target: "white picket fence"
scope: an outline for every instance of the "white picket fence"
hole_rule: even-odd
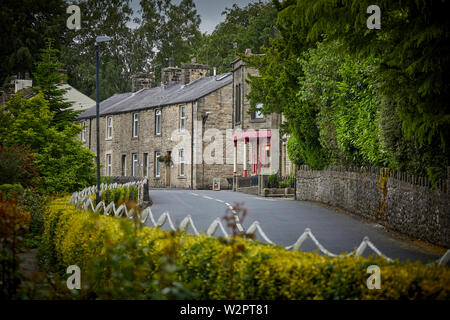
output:
[[[108,206],[102,201],[95,206],[93,200],[90,196],[96,193],[96,185],[73,194],[70,199],[70,203],[87,211],[89,210],[109,216],[120,217],[125,217],[129,219],[136,219],[136,213],[132,208],[129,212],[124,204],[116,208],[113,201]],[[285,247],[286,250],[300,251],[303,244],[309,237],[320,252],[331,257],[340,257],[361,256],[369,247],[374,253],[388,261],[394,261],[385,255],[365,236],[357,248],[346,254],[335,254],[326,249],[316,238],[310,229],[307,227],[294,244]],[[180,223],[178,227],[176,227],[169,213],[166,211],[156,220],[149,206],[141,212],[137,218],[145,225],[149,218],[153,227],[163,227],[167,222],[171,230],[176,231],[187,231],[190,225],[193,232],[197,236],[201,234],[196,227],[191,215],[186,216]],[[258,233],[263,240],[270,244],[277,245],[269,239],[261,227],[259,221],[254,221],[246,231],[244,229],[240,223],[237,215],[235,214],[236,225],[240,231],[247,235],[253,235]],[[214,236],[219,229],[225,238],[230,236],[227,232],[220,218],[216,218],[208,228],[205,234],[209,237]],[[147,180],[129,183],[122,185],[117,184],[105,185],[101,185],[101,190],[116,188],[119,186],[125,186],[136,185],[141,189]],[[449,250],[440,258],[435,262],[439,265],[446,265],[450,260],[450,250]]]

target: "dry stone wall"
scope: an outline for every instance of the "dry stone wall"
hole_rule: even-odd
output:
[[[415,238],[420,239],[449,248],[450,244],[450,197],[449,193],[450,179],[441,181],[436,188],[432,189],[429,182],[424,178],[412,177],[405,174],[378,168],[366,169],[332,167],[319,171],[312,170],[303,165],[296,173],[297,181],[297,200],[315,201],[342,208],[360,216],[376,221],[388,228]]]

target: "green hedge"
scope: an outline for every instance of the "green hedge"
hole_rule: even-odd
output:
[[[450,299],[450,269],[440,266],[426,266],[419,262],[389,262],[379,257],[363,258],[331,258],[312,253],[288,251],[280,247],[242,239],[231,240],[179,233],[175,234],[154,228],[138,227],[128,220],[98,215],[77,210],[64,199],[53,201],[45,218],[45,228],[44,239],[49,259],[65,268],[74,263],[86,271],[83,279],[86,292],[91,292],[87,297],[140,299],[153,298],[157,292],[172,292],[174,297],[194,297],[198,299],[387,299]],[[371,265],[378,265],[381,270],[381,290],[367,290],[367,268]]]

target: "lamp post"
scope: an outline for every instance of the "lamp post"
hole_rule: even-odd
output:
[[[100,141],[99,132],[100,134],[99,127],[99,52],[98,47],[100,42],[107,42],[111,40],[111,38],[107,36],[98,36],[95,43],[96,65],[96,127],[97,149],[97,155],[96,159],[97,171],[97,183],[96,200],[96,204],[98,204],[100,200],[100,195],[99,197],[100,191]]]

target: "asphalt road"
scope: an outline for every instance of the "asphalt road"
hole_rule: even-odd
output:
[[[368,236],[372,243],[384,254],[392,259],[407,260],[428,262],[440,258],[440,256],[408,240],[386,231],[380,226],[374,223],[369,223],[358,218],[317,204],[286,199],[260,197],[229,191],[220,191],[157,189],[149,190],[153,203],[151,210],[156,220],[167,210],[176,226],[188,215],[191,215],[195,225],[199,231],[206,231],[213,221],[218,217],[224,217],[229,204],[234,207],[238,203],[249,212],[241,225],[246,229],[255,221],[259,221],[261,227],[269,239],[278,245],[286,246],[294,244],[306,228],[310,228],[315,237],[326,249],[335,254],[349,252],[359,245],[364,237]],[[312,240],[308,239],[302,244],[301,251],[313,251],[317,249]],[[367,256],[373,253],[368,247],[363,256]],[[167,221],[163,229],[169,229]],[[221,235],[219,229],[215,235]],[[257,239],[263,241],[259,235]],[[151,225],[150,219],[147,224]],[[192,232],[190,227],[188,231]]]

